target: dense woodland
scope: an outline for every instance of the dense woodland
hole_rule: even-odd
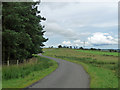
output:
[[[39,2],[5,2],[3,3],[2,4],[2,26],[3,29],[2,34],[2,58],[3,62],[9,60],[19,60],[23,61],[24,59],[32,57],[32,54],[34,54],[42,52],[42,46],[44,46],[43,42],[45,42],[49,39],[45,39],[43,36],[45,31],[43,30],[44,26],[43,26],[39,23],[43,20],[46,20],[46,18],[42,17],[41,18],[40,11],[37,10]]]

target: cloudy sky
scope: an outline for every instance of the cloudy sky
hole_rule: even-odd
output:
[[[70,46],[76,46],[83,47],[85,41],[85,47],[88,48],[105,48],[103,49],[112,48],[118,48],[117,43],[118,45],[118,3],[116,2],[41,2],[40,6],[39,4],[39,8],[41,11],[41,15],[45,17],[47,20],[42,22],[42,25],[46,25],[44,29],[46,32],[44,36],[45,37],[50,39],[45,43],[43,44],[47,45],[45,47],[53,46],[56,47],[61,44],[61,45]]]

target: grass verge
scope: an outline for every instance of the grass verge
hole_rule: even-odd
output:
[[[7,67],[8,66],[3,66],[2,77],[3,78],[2,81],[2,88],[24,88],[32,84],[33,83],[38,81],[46,76],[55,70],[58,66],[57,62],[54,61],[46,58],[40,57],[38,57],[37,61],[33,60],[31,60],[31,62],[24,64],[18,66],[14,65]]]

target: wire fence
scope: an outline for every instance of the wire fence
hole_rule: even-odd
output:
[[[26,59],[22,60],[14,60],[2,61],[2,65],[8,65],[6,66],[13,65],[17,65],[29,62],[31,59]]]

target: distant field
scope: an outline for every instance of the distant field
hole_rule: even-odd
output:
[[[8,67],[9,66],[3,66],[2,71],[2,88],[24,88],[41,79],[49,74],[56,69],[58,65],[57,64],[55,61],[45,58],[39,56],[37,59],[33,58],[32,59],[30,62],[22,64],[18,66],[17,65],[13,65]]]
[[[110,53],[109,55],[109,52],[105,52],[93,51],[94,52],[90,51],[79,50],[69,49],[61,48],[59,49],[44,49],[45,52],[44,55],[53,57],[58,58],[69,61],[74,63],[81,64],[88,73],[89,74],[91,78],[90,85],[91,88],[118,88],[118,56],[115,56],[118,54],[112,54],[112,57]],[[108,55],[103,55],[106,54]]]
[[[109,52],[101,51],[89,50],[77,50],[75,51],[80,51],[81,52],[94,54],[102,55],[107,56],[107,55],[112,56],[118,56],[118,52]]]

